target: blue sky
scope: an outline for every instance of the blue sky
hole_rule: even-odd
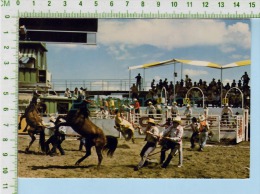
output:
[[[69,44],[47,44],[48,51],[47,58],[49,70],[52,74],[53,79],[129,79],[128,67],[156,61],[162,61],[174,58],[192,60],[209,61],[223,65],[242,60],[250,59],[251,37],[251,33],[250,20],[222,20],[216,19],[212,20],[208,19],[204,20],[182,19],[100,19],[98,25],[97,42],[97,46]],[[207,68],[184,65],[182,73],[183,79],[187,73],[193,82],[201,79],[210,82],[213,78],[220,79],[220,70]],[[148,83],[153,79],[157,80],[167,78],[169,82],[173,80],[173,65],[172,65],[145,70],[145,79]],[[229,82],[231,83],[234,78],[237,82],[246,71],[250,76],[250,66],[228,69],[223,71],[223,83]],[[181,79],[181,66],[177,64],[175,69],[178,73],[177,81]],[[143,69],[138,70],[133,70],[131,74],[133,79],[139,73],[143,74]]]

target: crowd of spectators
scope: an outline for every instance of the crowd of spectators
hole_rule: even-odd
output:
[[[183,105],[183,98],[186,98],[186,94],[191,87],[196,87],[200,89],[193,89],[189,92],[187,97],[190,99],[190,104],[197,104],[198,106],[202,106],[202,94],[200,88],[203,91],[205,104],[206,106],[219,107],[221,106],[221,86],[222,88],[222,99],[225,98],[227,92],[229,91],[227,96],[229,105],[234,108],[241,107],[242,103],[242,99],[240,90],[242,91],[244,99],[244,105],[250,107],[250,88],[249,83],[250,79],[246,71],[239,81],[234,80],[231,84],[228,82],[224,85],[220,80],[220,79],[216,81],[214,77],[209,84],[201,79],[197,82],[196,81],[192,82],[192,81],[187,74],[184,80],[177,81],[174,87],[174,85],[172,81],[168,82],[167,77],[163,82],[161,78],[157,84],[153,78],[151,84],[151,88],[146,96],[146,99],[150,99],[155,100],[161,97],[161,93],[163,86],[167,92],[167,101],[168,105],[172,105],[174,98],[179,107]],[[229,90],[234,87],[240,88],[239,90],[235,89]]]

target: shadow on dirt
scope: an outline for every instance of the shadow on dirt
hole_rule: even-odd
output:
[[[67,166],[54,165],[50,165],[48,166],[30,166],[32,170],[37,170],[52,169],[85,169],[93,167],[97,167],[97,165],[80,166],[71,165]]]
[[[47,155],[45,153],[37,151],[28,151],[18,150],[18,153],[26,154],[39,155]]]

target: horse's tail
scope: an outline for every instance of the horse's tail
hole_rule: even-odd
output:
[[[40,138],[39,142],[41,147],[42,152],[45,152],[46,148],[45,150],[45,136],[44,129],[40,131]]]
[[[115,151],[117,147],[118,142],[117,138],[113,136],[107,135],[106,138],[107,142],[105,146],[103,147],[103,151],[106,151],[107,152],[107,156],[108,156],[112,157],[114,152],[115,152]]]

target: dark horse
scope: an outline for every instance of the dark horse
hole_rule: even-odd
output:
[[[105,135],[102,129],[95,125],[89,118],[90,112],[87,106],[90,102],[91,101],[86,100],[82,100],[79,98],[78,100],[74,101],[73,106],[65,117],[59,116],[56,121],[58,121],[60,117],[61,118],[65,119],[67,121],[65,123],[61,123],[56,125],[57,130],[60,126],[71,126],[73,130],[77,132],[79,134],[86,139],[85,144],[86,150],[86,154],[75,163],[75,165],[78,165],[86,158],[91,155],[91,149],[94,145],[98,156],[98,169],[100,166],[103,158],[102,153],[102,151],[106,151],[108,156],[112,157],[115,150],[116,150],[118,142],[117,138],[112,136],[105,136]]]
[[[31,127],[30,128],[28,131],[28,133],[31,138],[31,140],[27,148],[26,147],[26,152],[28,152],[31,146],[36,139],[35,134],[40,134],[40,138],[39,142],[40,142],[41,149],[44,153],[45,149],[45,136],[44,131],[45,127],[42,123],[42,119],[39,115],[39,112],[37,108],[37,100],[39,97],[41,95],[36,92],[34,92],[33,97],[29,105],[26,109],[24,115],[20,118],[19,127],[20,129],[22,119],[25,118],[26,118],[27,125]],[[27,126],[26,127],[27,129]]]

